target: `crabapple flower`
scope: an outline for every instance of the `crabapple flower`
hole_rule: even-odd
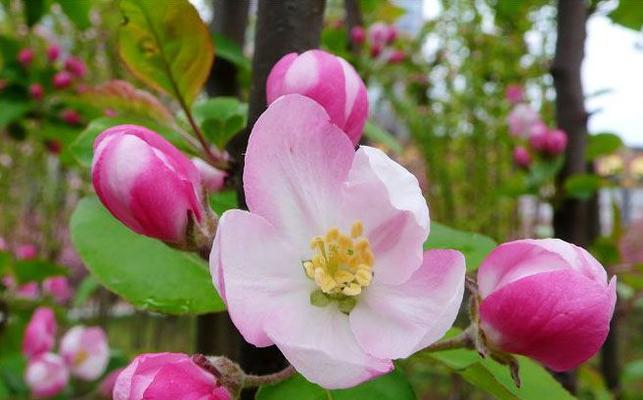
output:
[[[361,26],[355,26],[351,28],[350,35],[350,36],[352,43],[356,45],[360,45],[364,43],[366,39],[366,33],[363,27]]]
[[[198,170],[200,174],[202,183],[205,189],[209,192],[215,192],[219,191],[223,188],[225,183],[225,179],[228,174],[224,171],[218,169],[209,164],[203,160],[195,157],[192,160],[193,163]]]
[[[521,168],[526,169],[531,165],[532,159],[527,149],[521,146],[519,146],[514,149],[513,154],[513,158],[515,165]]]
[[[66,71],[77,77],[81,78],[87,74],[87,68],[85,64],[81,59],[74,57],[69,57],[65,62],[64,67]]]
[[[61,47],[56,44],[53,44],[49,45],[46,51],[47,57],[50,62],[53,62],[57,60],[60,55],[61,49],[59,48]]]
[[[524,100],[524,95],[522,86],[517,84],[512,84],[507,86],[505,94],[507,101],[511,104],[518,104]]]
[[[515,106],[508,117],[508,121],[510,132],[513,136],[527,138],[530,133],[530,130],[533,125],[540,121],[539,115],[529,104],[521,103]]]
[[[605,270],[587,251],[572,244],[556,239],[538,240],[519,240],[503,244],[490,253],[480,266],[477,277],[481,299],[480,309],[481,325],[490,347],[506,352],[521,354],[533,358],[555,371],[565,371],[573,368],[590,358],[598,351],[607,336],[616,298],[616,277],[608,282]]]
[[[113,395],[113,400],[173,399],[226,400],[232,399],[230,393],[223,387],[219,385],[215,377],[194,363],[188,355],[176,353],[156,353],[154,354],[143,354],[136,357],[119,375],[114,386]]]
[[[28,260],[33,259],[37,257],[37,253],[38,251],[36,246],[32,244],[24,244],[26,245],[21,245],[17,247],[15,254],[16,258],[19,260]]]
[[[365,84],[351,65],[342,58],[336,56],[321,50],[309,50],[299,55],[292,53],[286,55],[274,65],[268,77],[267,84],[267,98],[269,105],[283,95],[290,94],[299,94],[309,97],[323,106],[330,117],[332,122],[345,132],[354,144],[357,144],[362,135],[368,112],[368,102]]]
[[[416,178],[378,149],[362,146],[357,151],[319,103],[301,95],[286,95],[272,103],[253,127],[245,157],[244,188],[249,211],[229,210],[221,217],[210,258],[210,269],[214,285],[227,304],[232,320],[248,342],[260,347],[275,344],[295,368],[309,380],[327,388],[347,388],[393,370],[392,359],[404,358],[438,340],[453,323],[462,299],[465,268],[463,255],[454,250],[433,250],[423,253],[422,246],[429,232],[429,212]]]
[[[23,353],[28,359],[50,351],[54,348],[57,325],[54,313],[49,307],[38,307],[34,312],[27,326],[23,337],[22,350]]]
[[[63,276],[56,276],[45,279],[42,284],[43,293],[47,294],[53,297],[58,303],[63,304],[67,302],[71,298],[72,294],[72,290],[70,286],[67,278]]]
[[[565,132],[559,129],[555,129],[550,132],[548,136],[545,149],[548,154],[553,155],[558,155],[564,152],[567,146],[567,142],[568,138]]]
[[[134,125],[120,125],[108,129],[101,133],[94,142],[94,155],[92,167],[92,181],[98,196],[107,209],[118,219],[135,232],[171,243],[178,244],[185,243],[189,220],[193,218],[198,222],[205,218],[201,197],[201,180],[199,172],[192,162],[169,142],[157,134],[143,127]]]
[[[52,83],[55,88],[58,89],[64,89],[70,86],[72,82],[73,78],[73,77],[69,72],[65,71],[61,71],[57,73],[56,73],[52,79]]]
[[[52,397],[63,391],[69,380],[69,372],[62,358],[56,354],[50,353],[45,353],[29,360],[24,376],[25,382],[30,389],[32,394],[36,398],[45,398]]]
[[[101,327],[93,327],[75,326],[66,333],[61,340],[60,347],[60,354],[68,365],[72,375],[80,379],[88,381],[96,379],[103,374],[109,360],[109,349],[105,333]]]
[[[31,96],[33,99],[38,101],[42,100],[42,99],[44,95],[44,91],[42,85],[38,83],[33,83],[35,84],[31,84],[29,88],[29,92]]]
[[[25,49],[21,49],[18,55],[18,61],[24,68],[28,68],[31,64],[33,61],[35,55],[33,50],[29,48],[23,48]]]

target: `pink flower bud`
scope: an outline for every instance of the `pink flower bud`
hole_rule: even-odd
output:
[[[516,84],[512,84],[507,86],[506,91],[506,97],[507,101],[511,104],[517,104],[523,101],[524,99],[523,89],[521,85]]]
[[[64,69],[69,72],[75,76],[81,78],[85,76],[87,72],[87,68],[85,64],[81,59],[74,57],[69,57],[65,62]]]
[[[54,313],[49,307],[38,307],[34,312],[27,326],[23,337],[22,350],[23,353],[28,359],[50,351],[54,348],[57,325]]]
[[[45,353],[34,358],[30,359],[25,372],[25,382],[30,389],[33,397],[38,398],[47,398],[55,396],[63,391],[69,380],[69,372],[62,358],[56,354],[50,353]]]
[[[26,245],[22,245],[18,246],[15,252],[15,255],[18,260],[27,260],[36,258],[37,256],[38,251],[36,246],[32,244],[24,244]]]
[[[88,381],[95,380],[103,374],[109,360],[109,349],[105,333],[101,327],[93,327],[75,326],[66,333],[61,340],[60,347],[60,354],[68,365],[72,375],[80,379]]]
[[[92,178],[94,187],[101,201],[114,216],[131,229],[137,233],[174,243],[185,243],[188,220],[190,215],[200,222],[205,215],[201,199],[201,182],[198,170],[190,160],[171,144],[159,135],[143,127],[134,125],[119,125],[106,130],[99,135],[94,144],[94,156],[92,168]]]
[[[50,139],[52,140],[46,140],[45,142],[45,146],[50,153],[54,155],[58,155],[61,153],[62,149],[62,144],[59,140],[55,139]]]
[[[33,61],[34,57],[34,53],[32,49],[28,48],[23,48],[25,49],[21,49],[18,55],[18,61],[24,68],[28,68],[31,64]]]
[[[547,138],[546,147],[546,151],[551,155],[558,155],[564,152],[567,146],[567,142],[568,138],[565,132],[559,129],[555,129],[550,132]]]
[[[354,144],[357,144],[362,135],[368,112],[368,102],[365,84],[351,65],[343,59],[321,50],[309,50],[299,55],[291,53],[283,57],[273,68],[267,80],[267,99],[269,104],[273,103],[277,98],[287,94],[301,94],[314,100],[324,107],[329,116],[331,121],[347,134]]]
[[[98,393],[100,397],[107,400],[107,399],[112,400],[112,395],[117,378],[124,369],[125,368],[120,368],[110,372],[107,376],[103,379],[98,388]]]
[[[216,378],[195,364],[188,355],[176,353],[139,354],[117,378],[113,393],[113,400],[173,399],[231,400],[231,394],[222,386],[218,385]]]
[[[193,158],[192,161],[195,166],[199,172],[201,177],[201,182],[208,192],[216,192],[221,190],[224,186],[227,173],[212,166],[203,160],[199,158]]]
[[[398,64],[404,61],[406,57],[406,54],[401,50],[394,50],[389,54],[388,59],[388,63],[391,64]]]
[[[380,21],[373,24],[369,27],[368,32],[368,37],[370,42],[372,46],[377,46],[382,47],[393,42],[397,36],[397,32],[396,28],[385,23]]]
[[[370,49],[370,54],[371,58],[375,58],[379,57],[382,52],[383,47],[380,45],[372,45]]]
[[[46,51],[48,60],[51,62],[53,62],[57,60],[60,54],[61,49],[59,48],[61,47],[56,44],[50,44]]]
[[[35,300],[39,298],[40,294],[40,290],[37,282],[29,282],[25,284],[17,287],[15,294],[19,298],[30,300]]]
[[[521,168],[526,169],[531,165],[532,160],[528,150],[521,146],[519,146],[514,149],[513,158],[515,165]]]
[[[70,286],[67,278],[63,276],[58,276],[45,279],[42,284],[43,292],[53,297],[58,303],[63,304],[67,302],[71,298],[72,294],[72,290]]]
[[[44,95],[44,91],[42,85],[38,83],[35,83],[30,85],[29,90],[31,97],[35,100],[40,101],[42,100]]]
[[[529,142],[531,146],[534,150],[540,151],[544,151],[547,145],[548,138],[549,134],[549,130],[546,124],[540,121],[539,121],[531,126],[529,136]]]
[[[552,370],[561,371],[572,369],[592,357],[600,348],[608,333],[616,299],[616,276],[608,282],[605,268],[584,249],[557,239],[520,240],[503,244],[495,249],[483,262],[478,271],[479,293],[482,299],[480,306],[481,325],[490,346],[506,352],[521,354],[539,361]]]
[[[508,121],[510,132],[513,136],[527,138],[533,125],[540,121],[539,114],[527,104],[521,103],[515,106],[508,117]]]
[[[83,122],[80,115],[76,110],[72,109],[66,109],[61,112],[60,117],[64,122],[70,125],[79,125]]]
[[[398,30],[396,26],[394,25],[389,25],[388,27],[387,44],[391,44],[397,39],[398,35]]]
[[[70,86],[72,82],[73,77],[72,76],[69,72],[64,71],[60,71],[54,75],[52,82],[54,87],[58,89],[64,89]]]
[[[360,45],[364,43],[366,39],[366,33],[363,27],[361,26],[355,26],[351,29],[350,34],[350,36],[352,43],[356,45]]]

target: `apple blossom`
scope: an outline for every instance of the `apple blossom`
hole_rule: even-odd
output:
[[[205,189],[209,192],[215,192],[219,191],[223,188],[225,183],[225,179],[228,174],[224,171],[218,169],[209,164],[203,160],[199,158],[193,158],[192,161],[195,166],[198,170],[200,174],[202,183]]]
[[[301,95],[286,95],[272,103],[253,126],[245,158],[244,188],[249,211],[228,210],[221,218],[210,257],[210,269],[214,285],[226,303],[232,320],[248,342],[260,347],[275,344],[295,368],[309,380],[327,388],[346,388],[393,370],[392,359],[404,358],[438,340],[453,323],[463,296],[465,267],[463,255],[454,250],[433,250],[423,253],[422,247],[429,231],[429,212],[416,178],[378,149],[362,146],[357,151],[319,103]]]
[[[65,71],[61,71],[57,73],[56,73],[52,79],[52,83],[55,88],[58,89],[64,89],[70,86],[72,82],[73,78],[73,77],[69,72]]]
[[[46,51],[47,57],[50,62],[53,62],[57,60],[60,54],[61,50],[59,45],[55,44],[50,44],[47,49]]]
[[[54,348],[57,325],[54,313],[49,307],[38,307],[34,312],[27,326],[23,337],[22,350],[23,354],[30,358],[46,353]]]
[[[62,358],[56,354],[50,353],[45,353],[29,360],[24,376],[25,382],[30,389],[33,396],[37,398],[46,398],[55,396],[63,391],[69,380],[69,372]]]
[[[558,155],[564,152],[567,146],[567,142],[568,138],[565,132],[559,129],[555,129],[550,132],[548,136],[545,149],[548,154],[553,155]]]
[[[515,106],[508,117],[508,121],[510,132],[513,136],[527,138],[533,125],[540,121],[540,116],[529,104],[521,103]]]
[[[353,144],[357,144],[362,135],[368,112],[368,102],[365,84],[351,65],[343,59],[321,50],[309,50],[299,55],[292,53],[286,55],[274,65],[267,79],[267,98],[269,105],[283,95],[290,94],[300,94],[311,98],[323,106],[333,122],[349,136]]]
[[[60,347],[60,354],[68,365],[72,375],[81,379],[89,381],[96,379],[103,374],[109,360],[109,349],[105,333],[101,327],[93,327],[75,326],[66,333],[61,340]]]
[[[65,62],[64,66],[65,70],[77,77],[81,78],[85,76],[87,72],[87,68],[85,64],[81,59],[74,57],[69,57]]]
[[[230,400],[231,396],[228,391],[217,383],[217,379],[211,374],[195,364],[188,355],[176,353],[140,354],[122,371],[116,380],[113,392],[113,400],[173,399],[226,400]]]
[[[17,247],[16,252],[15,250],[15,255],[18,260],[28,260],[33,259],[37,257],[37,253],[38,251],[36,246],[32,244],[25,244]]]
[[[185,243],[189,222],[192,218],[199,222],[203,220],[205,212],[201,196],[201,181],[199,172],[192,162],[169,142],[157,134],[143,127],[134,125],[120,125],[108,129],[101,133],[94,142],[94,155],[92,167],[92,181],[97,194],[103,204],[115,217],[135,232],[176,244]]]
[[[360,45],[364,43],[366,39],[366,33],[363,27],[361,26],[355,26],[351,28],[350,35],[350,36],[352,43],[356,45]]]
[[[527,149],[521,146],[519,146],[514,149],[513,156],[513,160],[516,166],[526,169],[531,165],[532,159]]]
[[[33,99],[38,101],[42,100],[44,95],[44,91],[42,85],[38,83],[34,83],[30,85],[29,90],[30,95]]]
[[[507,86],[505,94],[507,101],[511,104],[518,104],[524,100],[524,95],[522,86],[517,84],[512,84]]]
[[[479,293],[481,297],[480,311],[481,325],[489,346],[505,352],[521,354],[535,359],[555,371],[569,370],[590,358],[599,350],[608,333],[616,298],[616,277],[608,281],[605,269],[584,249],[558,239],[520,240],[503,244],[490,253],[479,268],[478,275]]]
[[[35,55],[33,50],[29,48],[24,48],[22,49],[21,49],[18,55],[18,61],[23,67],[28,68],[31,64],[33,61]]]
[[[72,290],[70,286],[67,278],[63,276],[56,276],[45,279],[42,284],[42,288],[44,293],[52,296],[58,303],[62,304],[67,302],[71,298],[72,294]]]

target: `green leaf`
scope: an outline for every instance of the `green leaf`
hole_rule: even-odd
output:
[[[452,249],[457,250],[463,253],[466,259],[467,270],[472,271],[476,270],[486,255],[497,246],[497,243],[492,239],[484,235],[472,232],[460,231],[441,224],[436,222],[432,221],[430,234],[428,239],[424,245],[424,249]]]
[[[628,28],[638,31],[643,27],[643,9],[640,0],[619,0],[619,6],[607,15],[614,22]]]
[[[564,184],[567,196],[573,198],[584,200],[588,199],[601,187],[602,179],[596,175],[590,174],[576,174],[568,177]]]
[[[586,150],[586,160],[591,161],[599,157],[613,153],[618,150],[624,145],[622,139],[614,133],[600,133],[593,135],[589,135]]]
[[[207,263],[196,256],[173,249],[159,241],[139,235],[128,229],[112,216],[99,202],[96,197],[88,197],[80,202],[72,216],[70,226],[72,242],[96,280],[137,307],[169,314],[199,314],[224,310],[224,305],[212,285]]]
[[[0,99],[0,128],[3,128],[13,122],[20,119],[33,109],[34,105],[30,102],[24,101],[14,100]]]
[[[247,104],[243,103],[232,97],[217,97],[195,105],[193,108],[193,113],[197,122],[201,127],[205,135],[209,141],[216,145],[219,149],[223,149],[229,140],[245,127],[247,123]]]
[[[80,1],[76,0],[56,0],[61,7],[63,11],[67,16],[76,26],[78,28],[82,30],[89,28],[91,26],[91,22],[89,14],[91,10],[92,1],[88,0],[84,0]]]
[[[220,216],[226,211],[230,209],[238,208],[238,202],[237,195],[235,190],[226,190],[226,191],[215,193],[211,195],[209,199],[211,207],[216,214]]]
[[[483,390],[488,393],[493,395],[496,399],[507,400],[518,400],[519,398],[512,393],[508,388],[501,384],[491,372],[480,363],[476,363],[459,372],[464,379],[476,387]]]
[[[21,260],[14,262],[13,269],[17,282],[21,284],[34,281],[40,282],[47,278],[54,276],[67,275],[68,269],[62,266],[60,266],[44,260]]]
[[[248,71],[251,69],[251,62],[243,53],[241,46],[224,35],[217,33],[213,33],[213,39],[218,57],[226,60],[240,69]]]
[[[208,77],[214,57],[214,49],[207,27],[200,18],[195,8],[186,0],[176,0],[171,2],[138,0],[122,0],[120,4],[125,20],[120,30],[118,43],[120,56],[133,75],[152,88],[170,94],[182,103],[191,105]]]
[[[375,143],[383,145],[398,155],[402,154],[403,150],[402,146],[399,142],[393,135],[379,127],[378,125],[370,121],[367,121],[364,128],[364,136]]]
[[[625,383],[636,382],[641,382],[643,379],[643,359],[638,359],[640,360],[631,361],[625,364],[623,371],[623,380]]]
[[[538,161],[534,163],[529,173],[527,180],[529,188],[537,188],[552,181],[561,169],[564,162],[564,157],[558,157],[552,160]]]
[[[74,298],[74,307],[79,307],[83,305],[100,286],[99,282],[91,275],[84,278],[76,290]]]
[[[327,390],[307,381],[304,377],[298,374],[278,384],[262,386],[259,390],[256,397],[257,400],[281,400],[286,399],[309,400],[368,400],[372,399],[385,400],[411,400],[416,398],[412,388],[402,373],[397,370],[388,374],[350,389],[336,390]]]
[[[27,24],[30,28],[37,23],[41,19],[43,15],[46,11],[48,4],[48,0],[25,0],[24,3]]]

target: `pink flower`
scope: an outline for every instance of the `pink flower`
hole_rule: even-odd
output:
[[[371,58],[375,58],[379,57],[382,52],[383,47],[379,45],[372,45],[370,49],[370,54]]]
[[[404,61],[406,57],[406,54],[401,50],[394,50],[389,54],[388,59],[388,63],[391,64],[398,64]]]
[[[559,129],[555,129],[550,132],[547,138],[546,147],[545,149],[548,154],[553,155],[558,155],[564,152],[567,146],[567,142],[568,138],[565,132]]]
[[[357,144],[363,132],[363,128],[368,114],[368,102],[366,88],[362,80],[352,66],[343,59],[321,50],[309,50],[299,55],[292,53],[286,55],[274,66],[267,80],[267,97],[269,105],[282,96],[288,94],[300,94],[311,98],[323,106],[333,122],[349,136],[353,144]]]
[[[33,50],[29,48],[23,48],[25,49],[21,49],[18,55],[18,61],[24,68],[28,68],[31,64],[33,61],[35,55]]]
[[[203,160],[199,158],[193,158],[192,161],[195,166],[200,174],[202,183],[205,188],[208,192],[215,192],[219,191],[223,188],[225,183],[225,179],[228,174],[224,171],[218,169],[212,166]]]
[[[117,379],[120,374],[125,368],[120,368],[110,372],[101,382],[98,388],[98,393],[102,398],[111,400],[115,385]]]
[[[68,365],[72,375],[80,379],[88,381],[95,380],[103,374],[109,360],[109,349],[106,336],[102,328],[98,327],[93,327],[75,326],[66,333],[61,340],[60,347],[60,354]]]
[[[514,105],[519,103],[524,100],[524,95],[522,86],[518,84],[512,84],[507,86],[506,91],[506,98],[509,103]]]
[[[397,37],[397,29],[393,26],[380,21],[373,24],[369,27],[368,32],[368,37],[370,42],[372,46],[376,46],[383,47],[387,45],[392,43]]]
[[[540,121],[540,115],[527,104],[520,103],[515,106],[508,117],[508,122],[511,134],[514,136],[526,138],[529,136],[531,127],[535,124]]]
[[[588,359],[598,351],[607,336],[616,298],[616,277],[612,278],[608,284],[605,269],[584,249],[557,239],[521,240],[506,243],[496,248],[483,262],[478,272],[479,291],[482,299],[480,307],[481,325],[491,346],[507,352],[525,355],[539,361],[552,370],[561,371],[572,369]]]
[[[58,303],[63,304],[67,302],[71,298],[72,294],[72,290],[70,286],[67,278],[63,276],[58,276],[45,279],[42,284],[43,292],[52,296]]]
[[[334,125],[323,107],[311,99],[298,95],[287,95],[272,103],[255,124],[250,137],[245,160],[244,187],[249,211],[233,210],[225,212],[221,218],[210,258],[210,269],[215,287],[226,302],[232,319],[246,340],[260,348],[275,344],[296,369],[309,380],[330,389],[349,387],[393,370],[392,359],[404,358],[439,339],[453,323],[462,299],[465,267],[462,254],[451,250],[423,251],[422,246],[429,232],[429,212],[416,178],[378,149],[362,146],[356,151],[344,133]]]
[[[2,285],[3,285],[8,289],[15,289],[17,285],[14,277],[10,275],[6,275],[1,278]]]
[[[366,33],[363,27],[361,26],[355,26],[351,29],[350,34],[350,36],[352,43],[356,45],[360,45],[364,43],[366,39]]]
[[[15,294],[19,298],[30,300],[35,300],[39,298],[40,294],[40,290],[37,282],[29,282],[24,284],[17,287]]]
[[[215,377],[198,366],[186,354],[170,353],[157,353],[155,354],[143,354],[136,357],[118,377],[115,384],[113,394],[113,400],[176,399],[223,400],[230,400],[232,395],[223,387],[218,385]]]
[[[541,121],[538,121],[531,126],[529,130],[529,142],[532,148],[537,151],[544,151],[547,145],[548,138],[549,134],[549,130],[546,124]]]
[[[42,85],[38,83],[35,83],[30,85],[29,90],[30,94],[33,99],[38,101],[42,100],[44,95],[44,91]]]
[[[66,123],[70,125],[79,125],[83,122],[80,115],[76,110],[72,109],[65,109],[60,113],[60,118]]]
[[[513,158],[515,165],[521,168],[526,169],[531,165],[532,160],[531,156],[527,150],[523,146],[519,146],[514,149]]]
[[[77,77],[81,78],[85,76],[87,72],[87,68],[85,64],[81,59],[74,57],[69,57],[65,62],[64,66],[65,70]]]
[[[16,258],[19,260],[28,260],[33,259],[37,257],[37,253],[38,251],[36,246],[32,244],[24,244],[26,245],[21,245],[17,247],[15,254]]]
[[[184,243],[189,214],[199,221],[203,218],[204,210],[201,201],[201,182],[198,170],[190,160],[171,144],[159,135],[143,127],[134,125],[119,125],[106,130],[99,135],[94,144],[94,156],[92,168],[92,178],[94,187],[100,199],[107,209],[119,220],[137,233],[174,243]]]
[[[48,398],[56,395],[63,391],[69,379],[69,372],[64,362],[60,356],[52,353],[45,353],[29,360],[25,374],[25,382],[30,389],[33,396],[37,398]]]
[[[49,307],[38,307],[34,312],[26,328],[22,345],[22,351],[28,359],[50,351],[54,348],[57,325],[54,313]]]
[[[65,71],[61,71],[57,73],[53,77],[52,81],[53,85],[56,89],[64,89],[70,86],[72,82],[73,78],[73,77],[69,72]]]
[[[53,62],[57,60],[60,54],[61,49],[59,48],[61,47],[56,44],[50,44],[46,51],[48,60],[51,62]]]

